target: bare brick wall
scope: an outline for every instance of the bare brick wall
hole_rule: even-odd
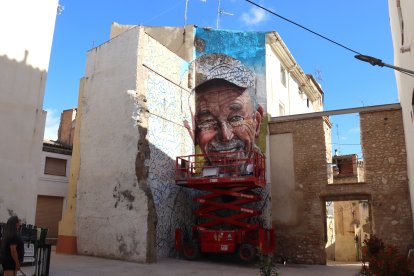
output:
[[[413,243],[413,235],[411,209],[409,194],[407,171],[407,160],[401,109],[396,110],[388,110],[373,112],[360,112],[360,119],[362,151],[364,158],[366,183],[370,185],[372,197],[371,205],[372,209],[373,233],[384,240],[385,244],[392,244],[397,246],[402,252],[406,250],[408,245]]]
[[[299,213],[301,223],[297,225],[286,225],[276,224],[273,220],[273,226],[276,231],[276,238],[277,242],[276,255],[280,255],[292,262],[316,264],[325,264],[324,220],[324,214],[325,210],[319,196],[321,189],[328,184],[327,171],[325,137],[324,126],[325,122],[322,117],[308,119],[274,123],[269,124],[270,135],[286,133],[292,133],[293,138],[294,156],[295,190],[303,193],[303,201],[297,203],[301,205],[299,209]],[[278,184],[272,182],[272,186]]]
[[[373,224],[371,228],[372,232],[384,240],[386,244],[396,245],[404,254],[408,245],[413,243],[412,219],[408,185],[405,143],[400,109],[387,109],[360,113],[361,141],[363,152],[365,168],[365,183],[328,184],[327,167],[327,156],[330,151],[330,145],[325,144],[326,139],[324,129],[330,124],[321,117],[295,119],[269,123],[270,135],[292,133],[295,182],[295,191],[303,194],[303,201],[297,202],[300,221],[295,225],[278,223],[273,219],[273,226],[276,232],[276,238],[277,242],[276,255],[280,255],[292,262],[314,264],[326,264],[325,243],[325,201],[338,200],[356,200],[367,199],[370,204]],[[271,183],[272,188],[279,183]]]

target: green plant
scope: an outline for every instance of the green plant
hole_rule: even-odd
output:
[[[259,275],[262,276],[279,276],[278,269],[276,262],[274,261],[273,254],[263,255],[265,254],[260,253],[258,254],[259,258],[257,265],[259,268]]]

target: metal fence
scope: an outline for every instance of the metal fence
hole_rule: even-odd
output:
[[[23,224],[21,228],[19,233],[23,241],[24,245],[24,256],[22,266],[35,266],[35,276],[48,276],[49,274],[50,261],[51,251],[51,244],[46,244],[46,240],[48,229],[41,228],[31,225]],[[5,223],[0,223],[0,247],[2,240]],[[3,274],[2,268],[0,265],[0,276],[4,275]],[[19,271],[23,275],[25,275],[23,271]]]

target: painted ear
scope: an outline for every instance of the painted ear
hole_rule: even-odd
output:
[[[263,118],[263,109],[261,105],[258,105],[258,107],[255,113],[256,127],[255,132],[255,136],[256,138],[259,137],[261,126],[261,125]]]

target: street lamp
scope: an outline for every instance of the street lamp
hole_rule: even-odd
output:
[[[414,77],[414,71],[399,67],[384,63],[381,59],[378,59],[370,56],[364,55],[358,54],[360,55],[355,55],[355,58],[362,61],[367,62],[374,66],[387,67],[388,67],[406,74],[412,77]]]

